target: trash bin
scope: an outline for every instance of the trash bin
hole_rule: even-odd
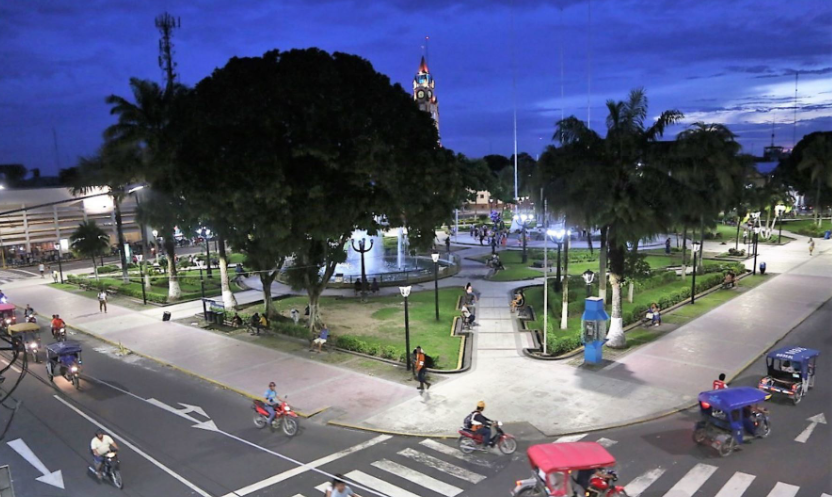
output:
[[[831,237],[832,239],[832,230],[828,230],[825,232],[824,239],[829,240]]]
[[[211,324],[215,322],[215,315],[214,311],[205,311],[205,319],[207,323]]]
[[[163,321],[170,321],[171,315],[172,314],[168,311],[164,311],[163,314]]]
[[[223,312],[214,312],[215,322],[217,324],[224,324],[224,320],[225,316]]]

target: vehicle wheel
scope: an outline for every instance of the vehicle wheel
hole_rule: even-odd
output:
[[[720,456],[725,457],[729,456],[732,453],[736,446],[736,443],[733,437],[731,437],[723,444],[719,447],[718,451]]]
[[[764,438],[768,437],[771,431],[770,424],[768,420],[762,420],[760,425],[757,428],[755,435],[758,438]]]
[[[469,454],[473,453],[476,449],[476,443],[470,438],[464,436],[460,436],[458,440],[458,447],[464,454]]]
[[[120,473],[120,470],[113,470],[111,473],[111,478],[113,483],[115,487],[119,489],[123,489],[124,485],[122,477]]]
[[[282,430],[286,436],[291,437],[297,434],[299,425],[296,419],[292,417],[284,417],[282,420]]]
[[[697,428],[693,433],[693,437],[692,435],[693,441],[697,444],[703,444],[707,437],[707,431],[703,428]]]
[[[514,453],[517,447],[516,439],[506,437],[501,440],[498,444],[499,450],[503,453],[508,455]]]
[[[256,413],[255,412],[253,419],[254,424],[257,428],[261,429],[265,427],[267,423],[265,418],[264,418],[260,415]]]
[[[80,390],[80,379],[77,375],[73,377],[72,382],[76,389],[79,390]]]
[[[802,399],[803,395],[802,389],[798,389],[793,397],[793,401],[794,405],[795,405],[799,404]]]

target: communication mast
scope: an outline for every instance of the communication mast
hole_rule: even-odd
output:
[[[181,19],[178,17],[175,18],[166,12],[161,15],[156,17],[155,24],[161,35],[159,42],[159,49],[158,64],[164,75],[166,92],[170,91],[175,83],[176,77],[175,69],[177,65],[173,60],[173,45],[172,41],[173,31],[181,27]]]

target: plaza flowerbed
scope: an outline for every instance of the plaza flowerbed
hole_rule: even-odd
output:
[[[137,272],[129,274],[130,282],[125,284],[119,274],[114,276],[104,276],[100,274],[98,281],[92,276],[66,275],[65,281],[70,284],[82,287],[97,289],[105,288],[109,292],[138,299],[143,299],[141,278]],[[168,304],[168,284],[169,280],[167,276],[150,276],[151,287],[145,291],[148,301],[163,304]],[[179,278],[181,293],[180,301],[197,299],[202,296],[199,276],[184,273],[180,273]],[[221,289],[218,269],[214,278],[205,278],[205,297],[221,295]],[[232,291],[242,290],[231,281]]]
[[[405,363],[406,356],[403,297],[391,296],[368,297],[366,302],[361,302],[359,298],[322,297],[319,305],[323,321],[330,330],[329,344],[338,348]],[[460,337],[450,334],[454,317],[459,315],[456,305],[463,289],[447,288],[439,290],[440,320],[435,320],[434,291],[413,292],[408,299],[411,350],[419,345],[437,362],[432,366],[439,369],[456,369],[462,342]],[[306,324],[295,325],[288,319],[293,308],[303,313],[308,300],[305,296],[276,300],[274,304],[278,312],[287,319],[272,319],[271,329],[278,333],[304,339],[311,338]],[[262,312],[263,304],[256,304],[239,313],[245,322],[255,312]]]

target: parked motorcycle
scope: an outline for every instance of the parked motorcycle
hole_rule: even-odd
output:
[[[102,478],[110,481],[117,489],[124,489],[124,483],[120,471],[120,463],[116,451],[112,451],[104,455],[102,467]],[[96,469],[91,466],[88,469],[94,474]]]
[[[460,435],[458,442],[458,447],[464,453],[469,454],[475,451],[489,451],[484,445],[483,435],[478,431],[473,431],[463,428],[457,431]],[[491,426],[495,433],[491,436],[496,440],[495,444],[503,454],[511,454],[516,451],[517,445],[515,438],[502,430],[503,423],[499,421],[494,421]]]
[[[297,434],[299,426],[298,421],[298,414],[292,410],[290,406],[284,401],[277,405],[273,406],[275,412],[275,416],[271,426],[273,430],[281,429],[286,436],[291,437]],[[253,421],[256,427],[261,429],[267,426],[267,422],[269,413],[264,402],[255,399],[251,408],[255,411]]]

